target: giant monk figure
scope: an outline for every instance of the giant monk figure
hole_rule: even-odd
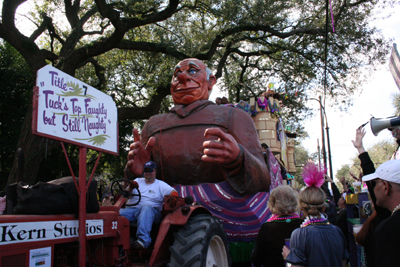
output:
[[[216,82],[216,78],[201,60],[190,58],[180,62],[175,66],[170,89],[175,106],[171,109],[169,113],[152,116],[145,125],[139,138],[138,130],[134,130],[134,143],[130,145],[127,166],[133,175],[140,176],[143,171],[143,164],[151,159],[156,162],[158,179],[163,180],[171,185],[197,185],[207,183],[218,183],[226,180],[234,190],[241,194],[250,194],[269,190],[271,181],[268,168],[265,163],[255,127],[250,115],[238,108],[223,106],[219,106],[208,100],[211,91]]]

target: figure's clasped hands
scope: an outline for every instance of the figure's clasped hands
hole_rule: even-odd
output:
[[[129,151],[127,159],[128,159],[127,165],[131,173],[136,176],[140,176],[143,172],[143,168],[144,164],[150,160],[151,152],[152,149],[155,144],[155,138],[153,137],[149,138],[147,142],[146,147],[143,147],[142,143],[140,141],[140,136],[137,129],[133,129],[134,141],[130,146],[130,151]]]
[[[227,165],[232,163],[238,158],[240,151],[239,145],[231,134],[223,132],[220,128],[209,128],[205,130],[204,136],[207,138],[216,136],[217,140],[208,140],[203,142],[203,146],[204,150],[203,151],[204,154],[201,159],[205,162],[210,162],[222,164]]]

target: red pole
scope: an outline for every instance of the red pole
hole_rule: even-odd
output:
[[[86,267],[86,192],[86,168],[87,152],[87,148],[83,147],[80,147],[79,166],[79,267]]]

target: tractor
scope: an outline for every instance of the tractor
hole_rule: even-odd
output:
[[[126,198],[138,194],[140,197],[140,190],[135,194],[131,194],[123,189],[122,184],[128,180],[116,180],[112,184],[114,199],[113,205],[105,206],[100,206],[98,212],[86,214],[86,237],[85,244],[86,252],[85,266],[171,266],[230,266],[227,237],[220,221],[205,208],[193,202],[193,198],[189,197],[183,198],[179,197],[173,199],[166,195],[163,207],[163,217],[161,223],[153,225],[151,246],[147,249],[137,250],[130,246],[132,240],[136,233],[135,224],[130,224],[127,219],[119,215],[119,210],[126,205]],[[28,214],[4,214],[0,216],[1,241],[0,266],[49,266],[60,267],[81,266],[78,255],[82,245],[79,241],[78,221],[75,214],[35,215]],[[16,206],[10,201],[6,204],[14,207],[5,207],[8,213]],[[15,185],[9,187],[9,200],[12,198],[12,189]]]

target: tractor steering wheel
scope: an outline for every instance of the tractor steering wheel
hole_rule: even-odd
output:
[[[125,183],[129,183],[132,182],[126,179],[115,180],[111,185],[111,192],[115,200],[116,199],[118,195],[122,195],[124,198],[128,198],[136,196],[138,197],[138,201],[136,203],[132,204],[126,204],[126,206],[134,206],[138,205],[141,199],[141,194],[138,188],[136,188],[132,191],[134,192],[136,189],[137,193],[133,193],[129,193],[129,191],[125,190],[121,184]]]

